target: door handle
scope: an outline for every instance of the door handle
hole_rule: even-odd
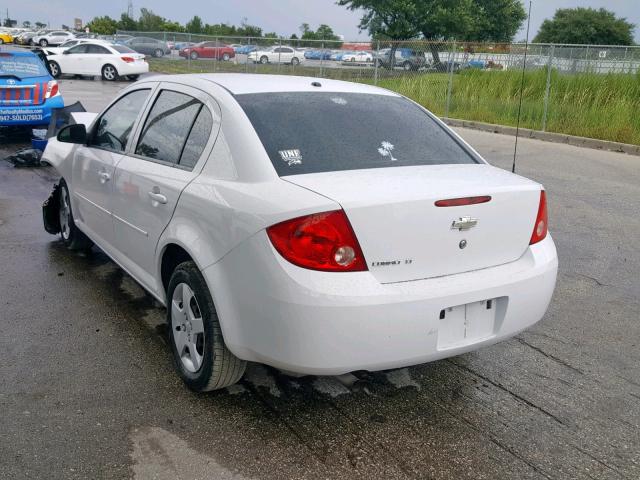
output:
[[[168,200],[167,201],[167,197],[160,193],[152,191],[148,192],[149,197],[155,202],[159,203],[160,204],[166,204]]]
[[[97,173],[100,178],[101,183],[105,183],[111,179],[111,177],[109,173],[104,171],[101,171]]]

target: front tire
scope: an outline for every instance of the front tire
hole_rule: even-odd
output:
[[[172,350],[175,368],[187,387],[197,392],[204,392],[224,388],[237,382],[243,376],[246,366],[246,362],[234,356],[225,345],[220,324],[211,295],[204,278],[194,262],[188,261],[177,266],[170,279],[167,294],[167,322],[169,333],[169,341]]]
[[[118,78],[118,73],[116,69],[113,65],[109,64],[107,64],[103,66],[102,71],[102,79],[106,81],[116,81]]]
[[[42,39],[39,41],[39,45],[42,47],[47,47],[48,45],[48,41],[46,39]]]
[[[60,232],[61,238],[66,247],[71,250],[88,250],[94,244],[91,240],[75,226],[68,187],[65,181],[61,178],[60,182],[59,199],[59,210]]]
[[[50,61],[49,63],[49,67],[54,78],[58,78],[60,77],[62,73],[59,65],[58,63],[54,61]]]
[[[156,49],[153,56],[157,58],[159,58],[163,56],[164,54],[163,50],[159,49]]]
[[[222,56],[222,60],[225,61],[229,61],[230,59],[230,55],[228,53],[224,53]]]
[[[263,64],[263,65],[268,63],[269,61],[268,57],[266,56],[262,56],[260,59],[260,63]]]
[[[197,60],[198,58],[198,53],[194,51],[190,53],[190,58],[193,60]]]
[[[291,61],[292,66],[298,66],[300,64],[300,60],[296,57],[293,57]]]

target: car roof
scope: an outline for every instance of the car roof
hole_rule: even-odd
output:
[[[162,81],[169,81],[173,80],[179,83],[185,83],[186,78],[193,77],[216,83],[235,95],[258,93],[297,92],[324,92],[359,93],[393,96],[399,96],[397,93],[369,85],[323,78],[283,75],[218,73],[211,74],[166,75],[161,77]],[[319,87],[311,84],[320,83]]]

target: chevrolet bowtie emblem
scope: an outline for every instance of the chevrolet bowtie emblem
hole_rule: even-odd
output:
[[[454,220],[451,226],[451,229],[456,229],[460,231],[468,230],[476,226],[479,220],[468,217],[461,217],[457,220]]]

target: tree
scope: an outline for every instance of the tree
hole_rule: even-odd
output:
[[[187,32],[192,33],[197,33],[195,34],[203,33],[204,29],[204,26],[202,20],[199,16],[196,15],[189,21],[185,24],[185,28]]]
[[[31,22],[29,21],[23,21],[22,24],[23,28],[26,28],[27,29],[31,27]]]
[[[138,23],[126,13],[122,13],[119,21],[117,26],[118,30],[129,31],[136,31],[138,28]]]
[[[345,6],[351,10],[363,9],[364,13],[359,24],[360,30],[367,30],[374,39],[391,40],[391,47],[389,55],[391,69],[395,64],[395,54],[398,47],[398,41],[411,39],[417,37],[420,32],[417,21],[417,9],[415,0],[339,0],[337,4]]]
[[[473,11],[474,20],[471,29],[461,39],[469,41],[486,41],[502,43],[510,43],[528,16],[524,7],[520,0],[473,0]]]
[[[140,17],[138,21],[139,30],[144,31],[149,31],[154,32],[161,31],[163,26],[165,22],[164,18],[160,16],[155,14],[152,10],[145,8],[140,8]]]
[[[436,68],[441,67],[439,56],[439,46],[434,42],[451,39],[474,40],[510,41],[520,27],[526,16],[521,0],[339,0],[338,3],[352,10],[361,9],[365,11],[360,23],[361,30],[368,30],[374,39],[391,39],[391,63],[395,62],[395,49],[398,41],[412,39],[420,36],[431,41],[429,45]]]
[[[47,25],[46,23],[40,22],[35,22],[35,24],[36,28],[40,29],[44,29]]]
[[[302,45],[307,46],[319,46],[320,42],[318,41],[325,41],[323,46],[331,48],[339,48],[342,43],[340,37],[336,35],[331,27],[325,24],[320,25],[317,30],[313,30],[308,23],[303,23],[300,27]],[[308,42],[304,42],[305,39]]]
[[[110,35],[115,34],[118,26],[117,21],[108,16],[104,16],[100,17],[95,17],[89,22],[86,25],[90,30],[93,33],[104,35]]]
[[[616,18],[614,13],[604,9],[584,8],[580,7],[571,9],[558,9],[553,18],[544,20],[534,41],[541,43],[560,43],[583,44],[614,45],[632,45],[634,25],[628,22],[623,18]]]

